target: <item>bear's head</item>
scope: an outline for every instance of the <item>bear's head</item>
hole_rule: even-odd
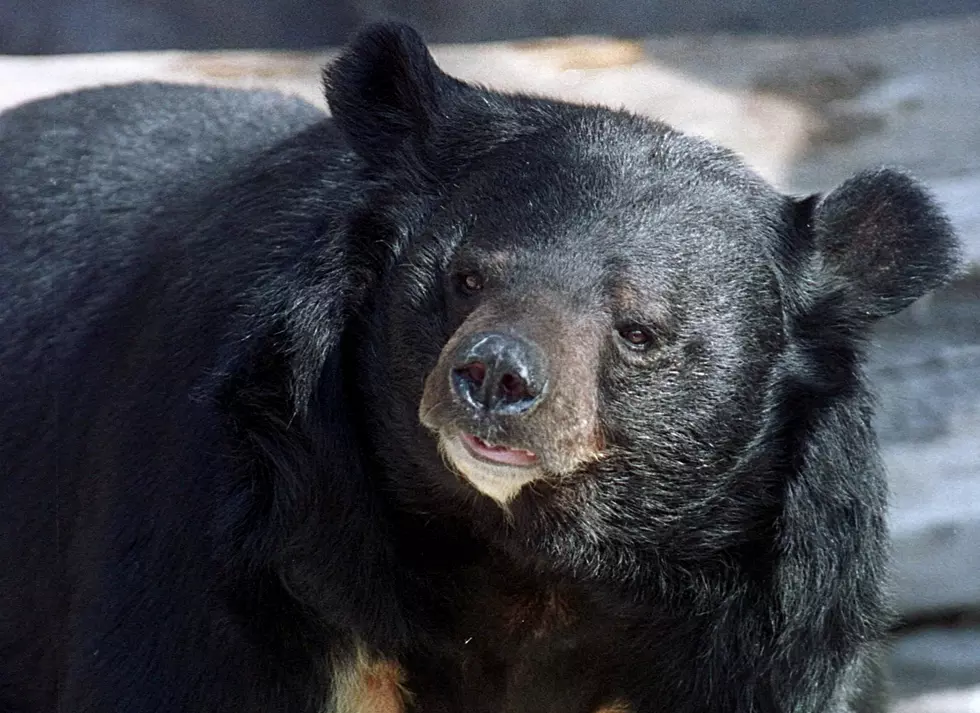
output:
[[[862,341],[876,320],[901,309],[948,278],[955,264],[956,243],[947,221],[922,188],[904,174],[884,169],[859,175],[825,196],[798,200],[779,194],[727,150],[623,111],[493,92],[461,82],[441,72],[414,31],[381,25],[363,33],[327,72],[327,97],[337,125],[358,158],[367,190],[350,230],[376,261],[381,277],[364,312],[368,337],[359,350],[375,447],[399,502],[418,511],[466,515],[494,531],[519,532],[524,543],[560,548],[560,537],[709,555],[772,528],[786,506],[785,489],[808,468],[843,482],[877,475],[860,367]]]

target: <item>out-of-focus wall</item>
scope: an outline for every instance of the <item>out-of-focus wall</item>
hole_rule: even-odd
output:
[[[817,0],[444,0],[174,0],[6,0],[0,3],[0,54],[38,54],[119,50],[249,48],[297,49],[336,45],[362,24],[385,17],[411,22],[433,42],[463,42],[577,34],[605,34],[626,37],[665,35],[680,32],[722,32],[809,35],[842,32],[922,18],[980,11],[980,0]]]

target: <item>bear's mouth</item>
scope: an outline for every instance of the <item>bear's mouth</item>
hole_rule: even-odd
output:
[[[452,435],[445,433],[439,433],[439,447],[446,461],[454,471],[478,491],[505,506],[529,483],[544,477],[539,456],[531,451],[492,444],[471,434],[458,432]]]
[[[463,433],[459,438],[470,453],[478,459],[486,462],[514,467],[530,467],[538,464],[538,456],[529,450],[513,448],[502,445],[491,444],[484,440],[474,435]]]

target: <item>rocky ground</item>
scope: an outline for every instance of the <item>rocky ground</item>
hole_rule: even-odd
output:
[[[732,147],[781,188],[797,192],[824,191],[860,168],[883,164],[902,165],[929,183],[950,212],[965,242],[968,268],[954,285],[880,327],[869,371],[880,396],[879,430],[892,480],[896,563],[895,586],[902,614],[909,623],[897,639],[892,662],[901,713],[980,713],[980,119],[980,14],[947,21],[922,22],[846,36],[799,40],[717,35],[634,41],[582,38],[436,47],[436,57],[450,73],[491,85],[625,107],[659,118]],[[0,108],[75,87],[144,79],[275,87],[319,102],[318,69],[332,53],[211,52],[156,52],[152,53],[0,58]]]

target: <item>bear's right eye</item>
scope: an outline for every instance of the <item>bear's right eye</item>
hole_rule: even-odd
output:
[[[457,275],[457,284],[461,292],[472,295],[483,289],[484,283],[482,276],[475,272],[466,271],[468,272],[462,272]]]
[[[634,324],[628,324],[617,329],[618,335],[626,344],[630,349],[641,351],[645,351],[652,347],[655,341],[654,336],[649,329],[643,326]]]

